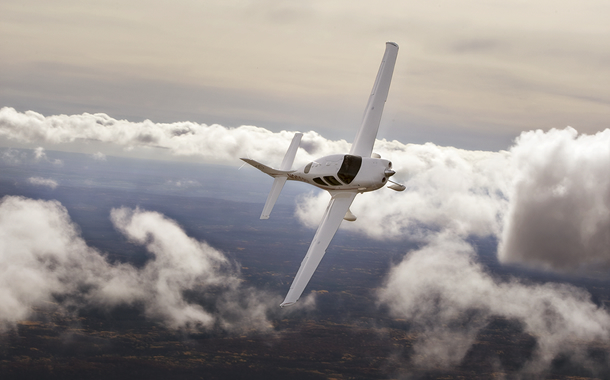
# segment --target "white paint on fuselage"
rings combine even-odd
[[[362,159],[362,164],[356,176],[350,184],[344,184],[339,178],[337,174],[341,167],[345,154],[337,154],[320,158],[314,161],[309,169],[308,173],[304,173],[307,165],[299,168],[293,172],[288,174],[288,180],[295,180],[304,182],[325,190],[357,190],[360,192],[374,191],[384,186],[387,182],[387,178],[385,174],[385,169],[391,169],[391,162],[387,159],[364,157]],[[332,176],[342,184],[337,186],[323,186],[313,181],[314,178],[323,178],[326,176]]]

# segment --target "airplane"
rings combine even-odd
[[[385,52],[365,110],[364,116],[349,154],[334,154],[317,159],[296,170],[291,170],[303,133],[296,133],[284,157],[279,169],[275,169],[248,158],[240,159],[274,178],[273,184],[259,219],[268,219],[283,187],[287,180],[301,181],[330,192],[331,198],[321,222],[288,292],[280,307],[284,308],[295,304],[300,297],[323,257],[342,220],[355,221],[356,217],[349,209],[357,194],[377,190],[390,183],[389,188],[396,191],[405,191],[405,186],[388,179],[395,174],[390,161],[372,152],[390,85],[399,48],[395,42],[387,42]]]

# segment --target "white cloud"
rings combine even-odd
[[[512,158],[516,172],[510,194],[510,205],[505,217],[505,225],[499,250],[499,257],[502,262],[519,263],[555,270],[570,271],[595,268],[607,270],[610,266],[610,129],[591,135],[578,135],[574,129],[569,128],[564,130],[552,130],[547,133],[536,131],[522,133],[512,151]]]
[[[482,236],[499,233],[501,229],[501,217],[508,204],[506,196],[512,172],[510,154],[506,152],[467,151],[450,147],[441,147],[430,143],[421,145],[382,141],[378,141],[375,149],[384,157],[391,159],[397,173],[393,179],[406,185],[408,189],[399,193],[387,189],[359,195],[350,208],[358,218],[358,222],[342,224],[342,228],[351,229],[376,238],[394,238],[407,235],[413,237],[425,237],[429,230],[449,229],[463,235],[474,234]],[[297,215],[309,226],[316,226],[330,197],[325,192],[317,195],[308,194],[298,202]]]
[[[50,160],[48,157],[43,147],[38,147],[32,150],[25,150],[9,148],[4,150],[0,156],[0,161],[5,164],[12,165],[25,165],[49,163],[57,167],[61,167],[63,165],[63,161],[59,159]]]
[[[46,153],[44,152],[44,148],[40,147],[38,147],[34,149],[34,156],[36,161],[43,159],[47,159]]]
[[[99,161],[105,161],[107,160],[106,155],[101,152],[97,152],[92,155],[92,156],[94,160]]]
[[[383,190],[358,196],[351,210],[360,218],[356,223],[344,223],[343,228],[357,230],[372,237],[385,238],[407,235],[424,240],[430,231],[448,230],[461,235],[495,235],[501,239],[500,256],[501,260],[559,270],[573,270],[608,263],[610,240],[610,182],[607,170],[610,160],[610,129],[591,135],[579,135],[572,129],[559,130],[524,132],[509,151],[491,152],[465,150],[431,144],[404,144],[397,141],[377,140],[375,151],[392,160],[397,171],[395,179],[407,185],[407,190],[401,193]],[[0,108],[0,137],[33,143],[67,143],[91,139],[124,147],[144,146],[165,148],[175,155],[194,155],[209,162],[237,163],[239,157],[247,156],[278,167],[293,136],[292,132],[285,131],[274,133],[266,129],[252,126],[234,128],[185,122],[172,123],[134,122],[114,119],[104,114],[63,115],[46,117],[31,111],[20,113],[11,108]],[[350,150],[346,140],[331,141],[312,131],[305,133],[294,166],[301,165],[325,155]],[[310,193],[298,199],[297,216],[308,225],[316,226],[327,202],[327,195]],[[46,157],[43,148],[35,150],[36,157]],[[179,181],[170,183],[179,186],[193,184]]]
[[[61,166],[63,165],[63,161],[59,159],[55,159],[53,160],[49,159],[43,147],[38,147],[33,150],[34,156],[34,161],[38,162],[41,161],[50,163],[56,166]]]
[[[154,123],[148,120],[141,122],[132,122],[114,119],[105,114],[59,115],[46,117],[33,111],[21,113],[10,107],[0,108],[0,137],[21,142],[56,144],[88,140],[92,140],[119,145],[125,148],[142,147],[155,147],[168,149],[173,155],[188,156],[198,156],[209,162],[236,162],[239,157],[246,157],[280,163],[294,133],[285,131],[274,133],[266,129],[252,126],[243,126],[236,128],[228,128],[218,125],[208,125],[189,122],[163,123]],[[304,134],[297,162],[307,162],[315,157],[340,151],[346,152],[350,149],[346,141],[330,141],[311,131]],[[42,149],[36,156],[46,157]]]
[[[341,228],[354,230],[375,238],[389,238],[405,236],[425,241],[430,232],[445,231],[464,237],[471,235],[485,236],[494,235],[500,240],[499,259],[507,263],[517,263],[550,270],[569,271],[608,268],[610,264],[610,177],[607,172],[610,165],[610,129],[591,135],[579,135],[573,128],[561,130],[523,132],[509,151],[492,152],[470,151],[430,144],[419,145],[382,141],[377,141],[376,150],[392,160],[397,173],[393,178],[405,184],[407,189],[400,193],[384,190],[358,195],[351,209],[359,218],[355,223],[344,223]],[[305,224],[313,227],[317,225],[329,198],[326,193],[309,193],[299,199],[296,214]]]
[[[0,157],[3,163],[9,165],[19,165],[24,162],[28,161],[28,153],[14,149],[9,148],[4,151]]]
[[[48,179],[40,177],[31,177],[26,181],[31,184],[35,186],[39,186],[48,187],[52,189],[53,189],[57,188],[58,184],[58,182],[52,179]]]
[[[447,233],[432,237],[428,246],[408,254],[399,265],[392,268],[385,285],[379,292],[381,303],[386,304],[395,317],[407,319],[413,326],[418,336],[411,359],[416,366],[428,369],[458,365],[474,341],[478,332],[494,317],[502,317],[520,322],[524,331],[536,339],[536,347],[530,360],[523,370],[531,374],[545,371],[557,355],[564,354],[579,359],[586,357],[587,344],[606,341],[610,336],[610,314],[603,308],[595,305],[586,291],[566,284],[550,283],[535,285],[525,284],[516,279],[502,280],[493,277],[478,261],[473,249],[459,237]]]
[[[180,180],[167,180],[166,184],[172,187],[174,187],[184,189],[202,186],[200,182],[195,180],[182,179]]]
[[[270,308],[277,308],[278,299],[265,293],[244,287],[238,270],[223,254],[205,243],[188,237],[176,223],[157,213],[123,208],[112,210],[111,218],[117,229],[133,242],[144,245],[153,257],[140,269],[127,264],[110,264],[100,252],[88,246],[80,236],[77,228],[71,221],[65,208],[58,201],[43,201],[7,196],[0,202],[0,305],[0,328],[4,329],[29,316],[33,307],[44,307],[49,302],[59,302],[60,307],[69,305],[83,308],[89,304],[107,308],[120,304],[144,303],[146,316],[163,321],[169,328],[205,329],[218,325],[228,330],[254,329],[265,330],[270,328],[267,316]],[[185,298],[184,291],[192,291],[209,301],[205,308],[198,303]],[[55,296],[61,296],[62,301],[56,301]]]

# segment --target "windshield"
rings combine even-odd
[[[345,155],[343,162],[339,171],[337,175],[341,181],[346,184],[350,184],[356,176],[362,164],[362,157],[358,156],[349,155]]]

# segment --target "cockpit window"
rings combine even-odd
[[[311,162],[305,166],[304,171],[305,174],[309,173],[310,170],[312,166],[313,162]]]
[[[341,184],[337,179],[332,176],[327,176],[323,177],[325,181],[329,183],[330,185],[337,186],[341,185]]]
[[[339,171],[337,175],[341,181],[349,185],[357,175],[362,164],[362,157],[358,156],[349,155],[345,155],[343,162]]]
[[[327,186],[329,185],[325,183],[320,177],[317,177],[313,179],[313,181],[322,186]]]

